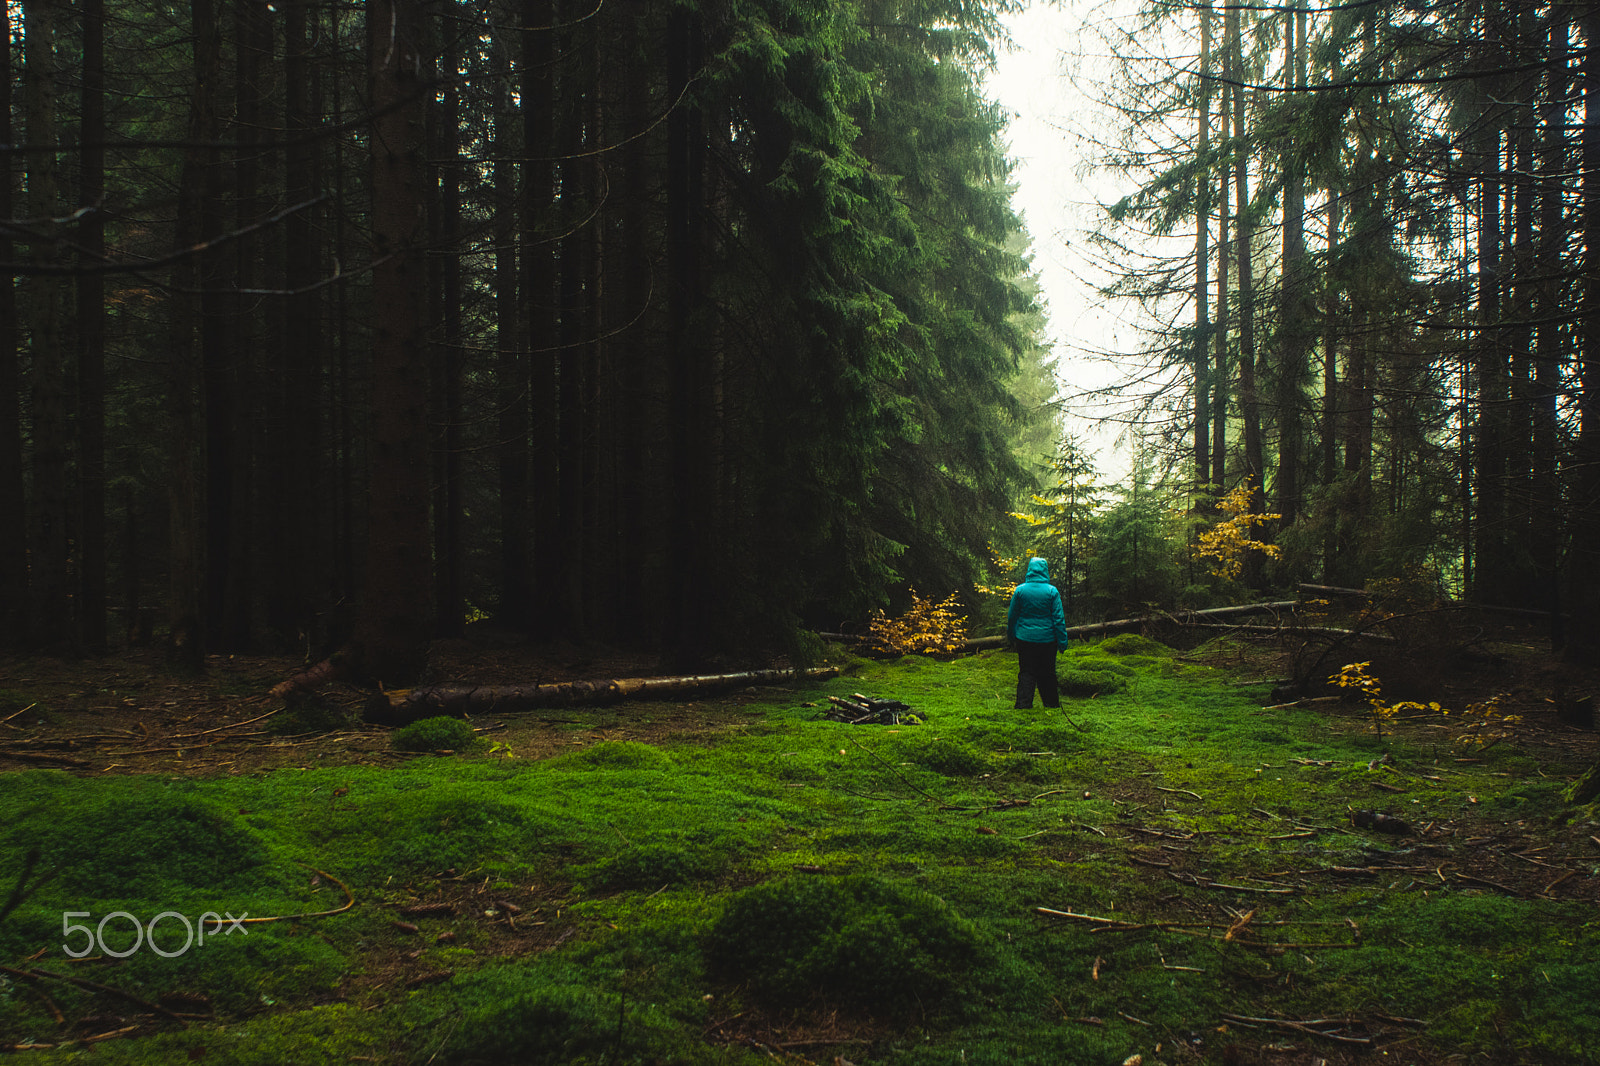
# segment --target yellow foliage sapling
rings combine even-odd
[[[1374,722],[1378,735],[1382,737],[1382,722],[1404,711],[1431,713],[1448,716],[1453,713],[1436,701],[1425,703],[1409,700],[1389,705],[1382,697],[1380,679],[1366,672],[1369,662],[1347,664],[1329,678],[1330,683],[1341,689],[1355,689],[1362,693],[1373,710]],[[1499,709],[1501,703],[1509,697],[1502,692],[1481,703],[1470,704],[1461,715],[1465,730],[1454,739],[1462,747],[1485,749],[1513,736],[1509,727],[1521,721],[1521,716],[1504,714]]]
[[[1282,515],[1271,513],[1252,513],[1250,508],[1256,489],[1246,484],[1240,484],[1220,499],[1218,505],[1223,517],[1217,524],[1199,534],[1193,553],[1196,560],[1210,558],[1216,560],[1210,569],[1214,576],[1230,580],[1236,580],[1242,571],[1245,551],[1258,551],[1270,558],[1278,558],[1283,553],[1278,546],[1254,539],[1252,527],[1279,519]]]
[[[960,613],[960,599],[954,592],[939,604],[922,598],[912,589],[912,605],[898,618],[889,618],[881,609],[869,623],[870,647],[895,654],[956,654],[966,641],[966,620]]]

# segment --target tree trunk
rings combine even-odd
[[[1211,388],[1210,357],[1211,330],[1209,296],[1210,290],[1210,244],[1209,239],[1211,188],[1210,170],[1207,165],[1197,175],[1196,225],[1195,335],[1193,345],[1194,408],[1193,447],[1195,508],[1209,510],[1210,480],[1210,392]],[[1200,12],[1200,62],[1197,110],[1197,155],[1202,161],[1209,160],[1211,115],[1211,50],[1212,13],[1210,0],[1203,0]]]
[[[666,599],[664,646],[682,666],[692,666],[703,658],[713,619],[708,592],[712,578],[708,561],[712,551],[714,504],[709,478],[713,463],[709,454],[707,356],[696,330],[701,327],[703,245],[706,208],[704,200],[705,118],[699,108],[682,98],[704,62],[703,30],[699,11],[679,5],[668,14],[668,100],[679,100],[668,119],[667,193],[668,325],[670,455],[669,580]]]
[[[11,518],[0,523],[0,645],[12,645],[22,640],[26,628],[25,615],[28,599],[27,534],[30,524],[24,476],[21,411],[22,387],[15,277],[8,273],[0,274],[0,504]],[[13,144],[11,48],[0,48],[0,143]],[[13,190],[15,175],[11,153],[0,153],[0,218],[16,218]],[[12,263],[16,253],[10,230],[0,228],[0,263]],[[0,40],[12,40],[11,6],[0,4]]]
[[[1339,419],[1338,324],[1341,319],[1341,287],[1338,280],[1343,204],[1343,198],[1338,190],[1330,189],[1327,230],[1328,265],[1324,286],[1323,365],[1321,443],[1321,467],[1322,483],[1331,489],[1337,477],[1337,446],[1340,438]],[[1329,514],[1325,524],[1322,573],[1325,580],[1331,580],[1339,565],[1338,552],[1337,514]]]
[[[1228,12],[1229,62],[1234,88],[1233,134],[1237,145],[1234,154],[1234,178],[1236,209],[1236,234],[1235,259],[1238,267],[1239,319],[1239,400],[1243,442],[1243,482],[1254,490],[1251,498],[1251,513],[1264,513],[1264,458],[1256,374],[1254,283],[1252,257],[1253,215],[1248,186],[1249,163],[1242,139],[1245,128],[1244,67],[1238,11],[1231,7]],[[1261,581],[1260,553],[1251,553],[1246,562],[1243,581],[1249,587],[1257,587]]]
[[[826,667],[801,670],[764,670],[728,674],[594,680],[551,684],[484,686],[454,684],[376,693],[367,700],[365,719],[376,724],[400,725],[434,716],[463,716],[496,713],[511,713],[542,708],[613,703],[627,699],[666,699],[754,685],[783,685],[805,680],[818,680],[838,676],[839,667]]]
[[[588,387],[590,339],[585,305],[594,293],[587,284],[594,226],[588,160],[584,158],[587,110],[594,86],[588,70],[589,53],[583,44],[584,25],[564,29],[557,42],[564,59],[555,89],[558,104],[556,142],[566,158],[561,165],[559,213],[566,230],[558,245],[559,274],[558,351],[554,353],[557,412],[556,495],[551,501],[559,513],[558,582],[555,593],[562,634],[582,643],[587,636],[589,599],[584,587],[595,579],[586,557],[590,540],[584,513],[590,411],[585,402]]]
[[[30,644],[59,651],[70,645],[73,635],[69,578],[69,508],[68,504],[69,418],[63,281],[59,275],[43,272],[30,279],[23,305],[30,340],[33,501],[28,560],[32,611],[27,625]],[[56,37],[62,13],[59,0],[30,0],[22,7],[26,33],[24,78],[26,141],[34,149],[28,155],[28,211],[38,221],[33,237],[33,262],[48,270],[60,264],[60,235],[53,219],[61,214],[57,164],[57,98]]]
[[[1560,320],[1564,313],[1563,287],[1560,280],[1565,254],[1565,172],[1569,163],[1567,110],[1571,79],[1568,74],[1568,14],[1560,7],[1552,7],[1547,28],[1547,45],[1550,64],[1541,105],[1542,148],[1539,154],[1539,229],[1537,243],[1539,285],[1535,296],[1537,325],[1533,356],[1531,465],[1532,471],[1531,513],[1539,517],[1531,524],[1529,548],[1534,577],[1534,605],[1552,612],[1551,645],[1560,649],[1565,640],[1560,591],[1561,545],[1564,523],[1554,518],[1562,513],[1558,444],[1560,435],[1558,405],[1567,344]]]
[[[496,444],[500,563],[497,623],[518,630],[531,629],[533,599],[529,520],[530,428],[529,357],[525,347],[518,344],[520,314],[516,249],[519,204],[515,192],[515,169],[510,156],[516,143],[509,93],[501,99],[494,121],[492,180],[495,198],[494,243],[495,382],[497,399]]]
[[[1477,267],[1477,333],[1474,344],[1477,411],[1474,462],[1475,587],[1472,596],[1486,602],[1505,602],[1511,580],[1507,507],[1508,443],[1508,402],[1507,341],[1502,320],[1502,288],[1509,259],[1503,248],[1502,219],[1503,174],[1500,94],[1492,81],[1483,88],[1478,117],[1477,162],[1482,171],[1478,186]],[[1500,16],[1487,8],[1483,29],[1486,47],[1492,50],[1506,45],[1506,35],[1500,32]]]
[[[1569,575],[1572,599],[1564,658],[1575,665],[1591,666],[1600,659],[1600,67],[1593,44],[1600,29],[1600,14],[1592,4],[1579,8],[1583,37],[1591,45],[1585,50],[1581,71],[1585,115],[1581,139],[1582,170],[1581,209],[1584,256],[1577,320],[1580,356],[1579,431],[1572,458],[1574,470],[1574,523]]]
[[[1289,143],[1283,152],[1283,239],[1279,336],[1279,364],[1276,370],[1275,395],[1279,440],[1274,509],[1281,515],[1280,526],[1286,528],[1297,522],[1302,502],[1301,476],[1303,435],[1302,388],[1309,345],[1309,278],[1305,263],[1304,215],[1305,209],[1303,146],[1296,140]],[[1285,12],[1285,80],[1295,87],[1306,86],[1306,13],[1302,8]]]
[[[265,572],[273,576],[262,595],[267,629],[281,641],[304,649],[313,632],[314,604],[330,570],[317,546],[322,509],[320,502],[328,488],[322,467],[323,443],[318,411],[326,340],[325,302],[321,286],[321,248],[316,214],[304,209],[284,220],[284,291],[278,309],[282,316],[280,352],[275,353],[264,491],[268,528]],[[321,192],[320,139],[315,136],[323,121],[313,93],[320,64],[313,62],[313,5],[310,0],[284,0],[284,123],[289,135],[284,154],[285,197],[292,203],[310,202]]]
[[[559,509],[558,304],[552,234],[548,232],[555,202],[555,174],[550,155],[556,132],[554,70],[558,60],[553,27],[557,17],[555,0],[522,0],[521,102],[524,121],[523,205],[521,216],[522,291],[519,299],[525,309],[525,347],[530,361],[528,390],[531,407],[531,475],[533,595],[527,609],[537,635],[549,637],[560,631],[558,590],[563,579],[561,514]]]
[[[439,636],[459,636],[466,614],[463,581],[462,514],[463,486],[462,453],[463,299],[460,255],[462,178],[460,94],[454,78],[444,82],[441,100],[435,104],[429,125],[438,171],[433,200],[436,205],[432,281],[439,324],[439,339],[435,346],[433,391],[439,406],[433,440],[435,445],[433,510],[436,628]],[[443,58],[443,69],[454,72],[460,62],[458,45],[451,43]],[[442,40],[457,42],[456,29],[446,26]]]
[[[202,443],[205,438],[202,373],[218,342],[207,320],[216,310],[200,295],[210,278],[216,251],[205,246],[218,234],[215,187],[221,59],[221,37],[214,0],[190,0],[193,61],[188,132],[180,176],[176,227],[177,247],[191,250],[173,267],[168,391],[169,418],[169,546],[168,659],[173,665],[197,671],[204,667],[205,645],[204,601],[205,547],[202,537],[203,488],[201,479]]]
[[[77,276],[78,368],[78,459],[79,513],[78,645],[89,653],[103,653],[107,644],[105,405],[105,322],[104,275],[95,269],[104,255],[105,126],[104,0],[82,0],[82,65],[79,203],[89,211],[80,223],[77,236],[79,264],[88,268]]]
[[[1227,463],[1227,424],[1232,363],[1229,354],[1230,314],[1229,281],[1231,259],[1227,239],[1231,223],[1230,213],[1232,164],[1225,160],[1217,171],[1218,223],[1216,320],[1214,328],[1216,346],[1212,364],[1213,398],[1212,404],[1211,481],[1214,492],[1221,494],[1226,483]],[[1238,87],[1224,84],[1218,115],[1218,140],[1225,143],[1230,134],[1231,94],[1239,91]],[[1237,17],[1235,12],[1224,16],[1225,27],[1229,17]],[[1224,57],[1224,70],[1230,61]]]
[[[372,235],[375,260],[372,272],[372,403],[367,570],[354,641],[359,672],[388,685],[413,679],[423,666],[433,615],[428,470],[428,350],[422,314],[426,291],[423,135],[426,58],[421,53],[421,13],[419,0],[372,0],[368,7],[368,58],[370,62]]]

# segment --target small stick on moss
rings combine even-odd
[[[123,1028],[81,1038],[79,1042],[89,1044],[125,1036],[140,1028],[137,1024]]]
[[[1256,914],[1256,909],[1251,909],[1236,919],[1229,927],[1223,938],[1226,941],[1231,941],[1247,927]]]
[[[1523,893],[1516,889],[1498,882],[1469,875],[1455,871],[1455,877],[1460,880],[1482,885],[1493,888],[1513,896],[1521,897]]]
[[[215,919],[215,925],[219,930],[225,923],[231,926],[237,924],[263,924],[289,920],[336,915],[350,910],[355,904],[354,895],[343,882],[322,870],[304,863],[299,864],[328,879],[338,886],[347,895],[347,902],[342,906],[334,909],[288,915],[267,916],[255,918]]]
[[[1347,1019],[1313,1019],[1297,1021],[1288,1019],[1277,1019],[1246,1016],[1225,1013],[1221,1016],[1226,1020],[1239,1023],[1259,1025],[1292,1031],[1320,1037],[1341,1043],[1363,1046],[1370,1046],[1372,1042],[1369,1037],[1350,1037],[1324,1031],[1313,1027],[1331,1025],[1348,1025],[1352,1022]]]
[[[169,739],[185,739],[193,737],[204,736],[214,733],[239,728],[243,726],[255,723],[279,713],[282,708],[276,708],[254,718],[239,722],[192,734],[182,734],[176,735]]]
[[[1194,797],[1195,799],[1203,801],[1203,797],[1193,791],[1182,789],[1167,788],[1162,786],[1154,786],[1157,790],[1169,793],[1184,794]]]
[[[5,717],[0,719],[0,723],[4,723],[23,714],[37,706],[37,700]]]
[[[915,791],[933,801],[942,804],[942,800],[911,782],[894,766],[863,745],[853,737],[849,737],[850,741],[887,768],[904,783]],[[948,808],[944,809],[972,809],[970,808]]]
[[[1034,907],[1035,912],[1043,916],[1062,919],[1078,920],[1095,926],[1095,932],[1106,931],[1123,932],[1159,929],[1213,928],[1215,923],[1205,922],[1162,922],[1134,923],[1068,911],[1061,911],[1043,907]]]
[[[1140,865],[1157,868],[1171,868],[1171,862],[1146,859],[1139,856],[1130,854],[1128,858],[1133,862]]]
[[[172,1019],[186,1026],[187,1022],[179,1015],[158,1004],[150,1002],[122,989],[81,978],[38,969],[21,970],[0,964],[0,973],[6,973],[19,978],[32,980],[47,979],[65,982],[85,989],[115,996],[134,1004],[144,1010]]]
[[[1088,731],[1077,723],[1062,709],[1062,716],[1072,727],[1080,732],[1087,733]]]

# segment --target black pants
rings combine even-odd
[[[1017,640],[1019,669],[1015,709],[1032,709],[1034,692],[1036,686],[1043,704],[1047,709],[1060,707],[1060,700],[1055,665],[1057,643],[1053,641],[1041,643]]]

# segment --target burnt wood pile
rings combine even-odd
[[[823,710],[823,717],[848,724],[881,724],[886,725],[921,724],[921,718],[913,712],[910,706],[899,700],[868,697],[859,693],[853,693],[849,698],[829,696],[829,706]]]

